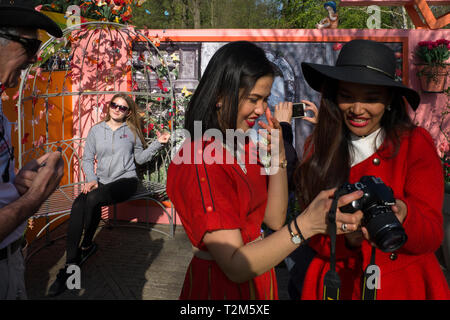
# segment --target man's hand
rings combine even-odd
[[[18,173],[19,179],[16,186],[19,192],[24,192],[23,196],[34,205],[38,207],[51,195],[58,186],[64,174],[64,164],[61,156],[61,152],[57,151],[55,152],[49,153],[29,163]]]
[[[32,184],[34,180],[38,173],[38,169],[42,166],[42,164],[46,162],[50,154],[49,152],[37,159],[33,159],[24,166],[16,173],[16,177],[14,183],[15,186],[20,195],[22,195],[26,193]]]

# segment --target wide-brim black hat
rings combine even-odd
[[[420,95],[414,90],[405,86],[402,82],[395,80],[396,60],[394,52],[384,44],[369,40],[352,40],[344,45],[340,52],[335,66],[333,66],[304,62],[301,64],[304,77],[308,84],[315,90],[321,92],[324,83],[327,78],[335,80],[356,83],[392,87],[398,92],[406,98],[413,110],[417,109],[420,103]]]
[[[33,6],[33,1],[29,0],[28,1],[22,0],[0,0],[0,27],[17,27],[39,29],[43,29],[53,36],[58,38],[62,36],[62,30],[54,21],[47,16],[35,10]]]

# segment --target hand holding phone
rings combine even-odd
[[[43,155],[39,158],[31,161],[24,165],[18,172],[15,179],[14,184],[16,188],[20,195],[24,195],[34,184],[42,184],[41,186],[48,182],[43,182],[40,176],[45,174],[41,172],[47,165],[50,158],[50,172],[51,178],[47,177],[48,180],[53,179],[58,181],[58,184],[64,172],[63,167],[63,162],[61,156],[56,155],[52,152],[53,153],[47,153]],[[62,148],[58,147],[57,151],[61,152]]]
[[[305,103],[300,102],[298,103],[293,103],[293,109],[292,118],[303,118],[305,115]]]

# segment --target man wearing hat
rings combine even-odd
[[[310,240],[309,244],[317,253],[307,272],[302,290],[302,299],[382,299],[450,299],[450,293],[446,280],[434,253],[439,247],[443,238],[443,219],[442,215],[443,191],[443,180],[442,167],[431,136],[425,129],[414,125],[408,114],[408,108],[417,109],[420,103],[420,95],[397,80],[395,76],[396,60],[393,51],[382,43],[368,40],[352,40],[344,45],[334,66],[302,62],[302,69],[306,82],[322,95],[318,119],[312,135],[306,142],[305,156],[297,173],[299,201],[302,207],[307,205],[318,192],[334,187],[338,187],[347,182],[355,184],[364,176],[373,176],[381,179],[384,184],[392,188],[395,205],[389,206],[388,214],[402,224],[407,240],[386,227],[387,220],[370,220],[378,222],[377,233],[366,224],[369,210],[362,209],[364,216],[359,230],[350,233],[346,224],[336,224],[344,234],[336,237],[335,251],[330,249],[330,236],[320,235]],[[339,287],[339,281],[326,275],[332,265],[341,279]],[[369,285],[373,270],[378,269],[377,286]],[[388,242],[379,242],[380,229],[389,230],[386,234]],[[327,285],[332,288],[340,290],[325,290]]]
[[[20,250],[27,219],[34,214],[46,198],[54,191],[63,175],[63,164],[60,152],[50,153],[28,163],[15,176],[14,165],[14,152],[11,142],[11,126],[4,114],[0,99],[0,299],[26,299],[26,295],[24,279],[24,261]],[[52,20],[34,9],[31,1],[0,0],[0,95],[7,88],[18,86],[21,71],[37,61],[36,55],[41,43],[37,38],[37,29],[42,29],[56,37],[62,37],[62,31]]]

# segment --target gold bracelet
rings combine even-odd
[[[279,163],[278,167],[283,168],[283,169],[287,168],[287,159],[285,159]]]

